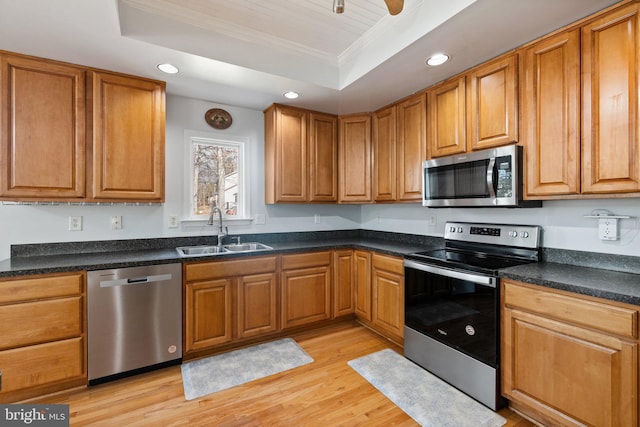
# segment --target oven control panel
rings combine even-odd
[[[467,242],[483,243],[532,248],[536,248],[540,246],[541,228],[538,226],[518,225],[504,224],[491,224],[456,222],[447,222],[445,225],[445,231],[444,235],[445,239]]]

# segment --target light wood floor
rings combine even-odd
[[[318,330],[298,334],[294,337],[300,346],[314,359],[313,363],[279,374],[189,401],[184,399],[180,368],[176,366],[43,399],[39,403],[61,403],[70,405],[71,425],[132,426],[389,426],[417,426],[413,420],[347,365],[348,361],[389,347],[401,353],[401,348],[353,321],[342,323]],[[507,427],[528,427],[533,425],[507,408],[499,412],[508,420]]]

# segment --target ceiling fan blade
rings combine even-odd
[[[388,10],[391,15],[395,15],[399,14],[402,10],[403,8],[404,0],[385,0]]]

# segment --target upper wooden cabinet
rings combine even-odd
[[[265,121],[265,202],[269,204],[282,203],[333,202],[337,201],[337,117],[282,105],[274,104],[264,111]]]
[[[372,201],[372,156],[371,133],[371,114],[357,115],[343,116],[339,118],[339,169],[340,173],[339,184],[339,203],[366,203]]]
[[[422,160],[426,160],[426,97],[423,93],[396,104],[373,113],[373,182],[374,200],[378,202],[399,201],[412,201],[421,200],[421,186]]]
[[[428,154],[430,158],[462,153],[472,150],[477,150],[504,145],[517,141],[518,137],[518,87],[517,54],[511,53],[481,65],[464,74],[451,78],[427,90],[428,102]]]
[[[0,197],[5,200],[23,200],[69,198],[83,198],[85,194],[85,70],[80,67],[44,60],[8,54],[0,54]]]
[[[476,150],[509,144],[518,140],[518,87],[517,54],[509,54],[477,67],[467,74],[467,139],[469,148]]]
[[[44,59],[0,52],[0,107],[1,111],[0,152],[0,200],[57,201],[129,201],[164,202],[165,83],[86,68]]]
[[[397,152],[396,133],[397,111],[397,107],[394,105],[378,111],[373,114],[373,197],[376,202],[395,201],[397,197],[396,162]]]
[[[161,82],[101,72],[93,72],[91,82],[92,107],[91,122],[91,153],[92,195],[95,199],[164,201],[165,93],[165,85]]]
[[[522,121],[522,141],[526,151],[526,175],[525,189],[527,196],[545,196],[561,194],[577,194],[580,190],[579,182],[580,176],[580,114],[580,31],[576,29],[561,33],[530,46],[522,51]]]
[[[399,104],[397,108],[398,117],[397,122],[397,201],[420,201],[422,194],[422,161],[426,159],[427,154],[426,143],[426,98],[425,93],[412,97]]]
[[[591,194],[636,192],[640,191],[640,130],[638,114],[639,105],[640,75],[638,68],[640,61],[640,4],[633,3],[604,15],[582,27],[582,137],[583,145],[582,192]]]
[[[525,162],[526,177],[525,192],[527,198],[574,198],[580,195],[630,194],[640,192],[640,125],[638,121],[640,74],[636,71],[640,58],[640,5],[633,3],[601,14],[580,26],[576,26],[525,47],[520,53],[523,59],[522,84],[522,143],[526,147]]]
[[[427,90],[428,132],[427,136],[428,144],[428,156],[432,158],[466,152],[467,147],[466,138],[466,77],[460,76],[443,82]]]

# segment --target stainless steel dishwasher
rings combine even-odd
[[[90,384],[96,384],[128,374],[181,362],[182,355],[182,268],[180,263],[138,267],[92,271],[88,271],[88,313],[88,376]]]

